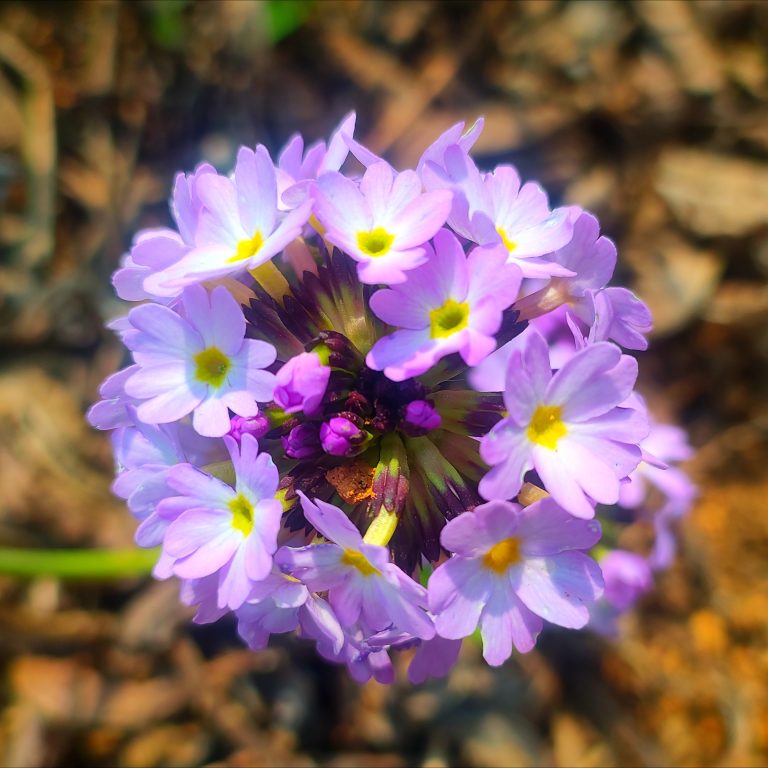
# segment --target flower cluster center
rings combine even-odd
[[[229,502],[228,506],[232,514],[232,528],[241,531],[246,538],[251,532],[254,524],[253,507],[249,500],[240,493],[236,498]]]
[[[230,359],[216,347],[209,347],[198,353],[194,356],[195,370],[195,378],[199,381],[217,388],[222,385],[231,367]]]
[[[360,249],[366,254],[373,257],[380,257],[385,255],[389,250],[394,240],[394,234],[390,233],[382,227],[377,227],[368,232],[359,232],[357,238]]]
[[[530,441],[552,450],[556,448],[560,439],[566,435],[567,429],[562,419],[562,408],[558,406],[550,406],[540,405],[534,413],[527,431],[527,435]]]
[[[521,562],[522,558],[520,550],[520,542],[518,538],[511,537],[500,541],[491,548],[483,557],[483,565],[488,569],[493,571],[498,574],[502,574],[506,572],[508,568]]]
[[[440,307],[431,311],[430,315],[431,337],[434,339],[447,337],[465,328],[468,324],[470,308],[467,302],[459,303],[453,299],[449,299]]]

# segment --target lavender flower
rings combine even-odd
[[[170,521],[163,543],[164,555],[162,575],[174,574],[183,578],[199,578],[219,573],[218,606],[236,609],[245,602],[254,584],[264,579],[272,569],[272,556],[277,548],[277,534],[280,526],[281,504],[275,497],[278,481],[278,472],[269,454],[258,453],[257,441],[245,434],[239,448],[229,437],[224,440],[230,452],[236,480],[234,489],[215,477],[204,473],[187,464],[178,464],[167,474],[167,483],[178,495],[163,500],[158,506],[158,514]]]
[[[322,644],[326,642],[333,653],[340,653],[344,643],[344,633],[333,612],[324,600],[308,590],[306,586],[294,578],[274,569],[267,577],[253,585],[247,600],[236,612],[239,636],[255,651],[266,647],[271,634],[281,634],[295,630],[300,627],[304,635],[312,638]]]
[[[448,223],[459,234],[480,245],[502,245],[509,262],[517,264],[525,277],[549,277],[555,275],[571,275],[571,271],[545,256],[568,243],[573,235],[573,221],[580,211],[567,208],[550,211],[546,194],[538,184],[529,182],[521,187],[517,171],[512,166],[498,166],[492,174],[482,175],[466,152],[456,144],[445,149],[442,167],[428,160],[422,172],[427,189],[451,189],[455,195]]]
[[[211,173],[199,176],[193,189],[202,203],[195,229],[195,246],[179,260],[147,277],[144,282],[145,289],[158,295],[176,295],[179,289],[211,278],[244,272],[262,265],[281,251],[299,235],[310,214],[310,202],[306,201],[283,216],[278,210],[277,184],[275,168],[266,148],[260,145],[254,151],[244,147],[239,150],[233,179]]]
[[[558,507],[552,500],[544,499],[524,509],[513,503],[501,501],[489,502],[459,516],[446,525],[441,536],[442,546],[456,554],[433,572],[429,582],[429,608],[434,615],[437,633],[444,638],[459,639],[470,635],[479,624],[483,640],[484,658],[496,667],[509,657],[513,646],[523,653],[531,650],[543,625],[542,619],[567,627],[581,628],[589,621],[588,605],[602,594],[602,578],[597,564],[579,550],[591,547],[601,537],[598,523],[577,520]]]
[[[399,381],[424,373],[441,358],[457,351],[468,365],[476,365],[496,347],[495,335],[501,325],[503,311],[513,303],[520,287],[521,277],[519,269],[506,264],[506,256],[502,253],[474,249],[467,258],[457,238],[446,230],[441,230],[435,238],[435,252],[428,264],[413,271],[403,285],[379,291],[371,297],[371,307],[378,317],[388,324],[400,326],[401,330],[380,339],[369,353],[365,362],[374,370],[383,370],[388,378]]]
[[[423,193],[420,179],[414,171],[405,171],[397,175],[387,163],[379,162],[369,167],[358,186],[349,179],[338,173],[327,173],[320,177],[318,184],[317,217],[326,229],[325,237],[358,262],[358,274],[361,281],[368,284],[403,282],[406,271],[413,269],[426,261],[427,252],[424,246],[436,233],[445,221],[450,207],[451,195],[447,190]]]
[[[407,577],[398,567],[391,563],[385,547],[366,544],[358,531],[339,508],[321,501],[313,503],[302,493],[301,500],[305,518],[331,543],[310,545],[302,548],[282,549],[278,555],[278,564],[316,591],[328,590],[329,601],[343,625],[350,626],[361,620],[366,629],[376,631],[394,625],[423,639],[434,637],[434,628],[425,611],[426,594],[424,589]]]
[[[553,498],[572,514],[585,518],[594,516],[594,502],[614,503],[618,500],[619,481],[633,470],[641,460],[637,444],[648,432],[647,424],[639,410],[619,407],[631,393],[637,374],[637,365],[634,359],[622,356],[618,348],[604,342],[589,346],[578,353],[553,376],[545,341],[540,335],[532,333],[523,351],[514,351],[509,361],[507,387],[503,397],[510,415],[494,427],[481,443],[481,457],[494,467],[480,482],[480,492],[486,499],[511,498],[518,493],[526,471],[534,467]]]
[[[274,375],[262,370],[275,360],[275,349],[263,341],[245,339],[245,321],[237,303],[225,288],[219,286],[209,295],[201,286],[191,286],[182,295],[184,317],[170,309],[156,304],[143,305],[129,312],[129,320],[135,330],[126,334],[125,343],[132,352],[138,368],[125,382],[125,394],[142,401],[137,407],[138,418],[147,423],[169,423],[193,412],[195,429],[202,435],[217,437],[225,435],[231,427],[227,408],[241,416],[250,417],[258,413],[257,401],[270,401],[274,387]]]

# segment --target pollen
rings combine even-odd
[[[394,240],[394,234],[389,233],[383,227],[378,227],[368,232],[359,232],[357,236],[358,245],[361,251],[367,255],[373,257],[382,257],[388,252]]]
[[[518,538],[511,537],[500,541],[491,548],[483,557],[483,565],[488,569],[493,571],[498,574],[504,574],[510,567],[519,563],[522,559],[520,551],[520,543]]]
[[[257,230],[251,238],[242,240],[237,244],[236,254],[228,259],[226,263],[234,263],[249,259],[256,255],[263,245],[264,239],[260,231]]]
[[[230,501],[228,505],[232,514],[232,519],[231,524],[233,528],[240,531],[246,537],[251,533],[254,524],[253,515],[253,505],[240,493],[236,498]]]
[[[514,251],[517,247],[517,243],[510,239],[506,231],[501,228],[497,228],[497,231],[501,238],[504,245],[506,249],[510,252]]]
[[[550,406],[540,405],[534,413],[527,431],[527,436],[530,441],[554,451],[560,439],[567,434],[567,429],[562,419],[562,408],[558,406]]]
[[[355,504],[368,499],[374,498],[374,493],[372,488],[374,472],[374,468],[362,461],[357,460],[329,469],[326,473],[326,479],[336,490],[341,498],[348,504]]]
[[[231,362],[229,358],[216,347],[209,347],[194,356],[195,370],[195,377],[198,381],[212,386],[218,388],[222,385],[231,367]]]
[[[363,554],[358,551],[350,549],[345,549],[341,559],[341,562],[358,570],[364,576],[379,575],[382,573],[371,564]]]
[[[468,324],[470,309],[467,302],[459,303],[452,299],[448,299],[442,306],[430,312],[431,336],[433,339],[440,338],[444,338],[452,335],[465,328]]]

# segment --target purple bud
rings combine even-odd
[[[368,433],[358,427],[349,419],[342,416],[337,416],[322,424],[320,428],[320,440],[324,451],[330,455],[339,456],[351,456],[360,452],[361,445],[367,441]]]
[[[288,435],[281,438],[286,455],[292,458],[299,459],[307,459],[316,457],[322,455],[318,425],[315,423],[304,423],[292,428]]]
[[[429,401],[423,400],[414,400],[407,404],[402,419],[401,427],[409,436],[421,436],[426,434],[431,430],[439,428],[442,422],[441,417],[433,405]]]
[[[331,369],[320,362],[317,354],[310,352],[300,354],[292,358],[282,366],[276,375],[276,386],[274,392],[274,400],[287,414],[302,411],[307,415],[311,415],[317,412],[320,406],[327,387]]]
[[[266,416],[260,414],[252,417],[232,416],[230,423],[231,425],[228,434],[239,442],[244,434],[249,434],[258,439],[266,434],[270,428],[270,423]]]

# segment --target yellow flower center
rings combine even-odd
[[[260,231],[257,230],[251,238],[242,240],[237,244],[236,254],[228,259],[226,263],[234,263],[249,259],[257,254],[265,241]]]
[[[367,255],[373,257],[380,257],[386,255],[390,248],[394,240],[394,234],[391,234],[381,227],[378,227],[368,232],[359,232],[357,238],[360,250]]]
[[[251,532],[254,524],[253,513],[253,505],[240,493],[235,499],[229,502],[229,507],[232,513],[232,528],[241,531],[246,538]]]
[[[527,431],[527,436],[530,441],[552,450],[556,448],[558,441],[567,434],[567,429],[562,419],[562,408],[558,406],[550,406],[540,405],[534,413]]]
[[[466,302],[460,303],[452,299],[448,299],[442,306],[430,312],[431,334],[431,338],[445,338],[461,330],[467,326],[470,308]]]
[[[512,537],[500,541],[491,548],[483,557],[483,565],[488,569],[493,571],[498,574],[504,574],[510,566],[518,564],[522,559],[520,551],[520,544],[519,539]]]
[[[381,572],[371,564],[363,554],[358,551],[350,549],[345,549],[341,559],[342,564],[353,567],[359,571],[363,576],[380,575]]]
[[[509,238],[507,232],[501,228],[497,228],[497,231],[501,238],[504,245],[509,252],[513,251],[517,248],[517,244]]]
[[[196,367],[195,374],[195,378],[199,381],[212,386],[218,388],[222,385],[231,366],[229,358],[216,347],[210,347],[197,354],[193,357]]]

